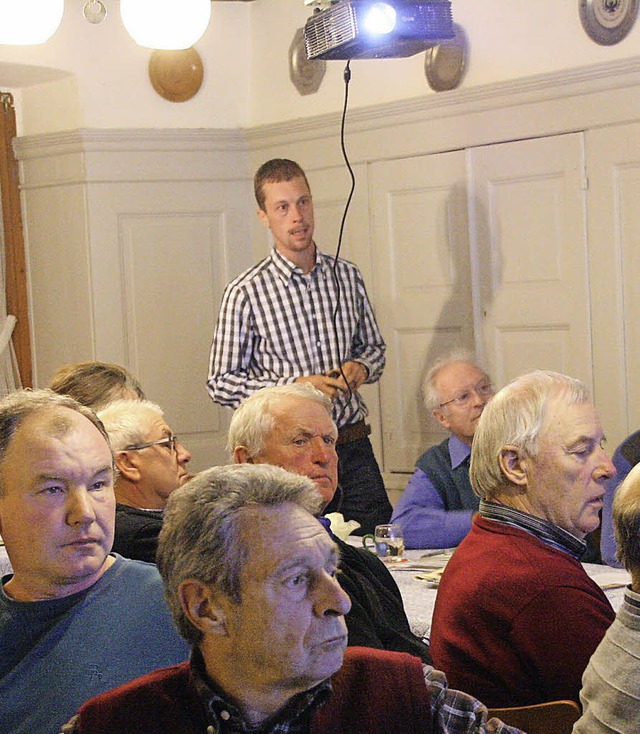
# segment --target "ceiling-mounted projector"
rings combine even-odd
[[[426,50],[437,40],[454,37],[450,0],[391,0],[384,2],[373,0],[339,0],[323,10],[316,10],[304,25],[304,41],[308,59],[334,60],[349,59],[394,58],[407,57]]]

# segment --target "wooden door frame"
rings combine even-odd
[[[18,165],[12,146],[17,133],[15,111],[13,98],[10,93],[0,92],[0,197],[4,230],[6,281],[6,303],[7,313],[15,316],[17,321],[12,336],[22,387],[32,387],[33,377],[26,265],[20,198]]]

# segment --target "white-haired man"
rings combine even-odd
[[[228,447],[237,463],[272,464],[312,479],[322,498],[324,509],[330,503],[336,491],[338,459],[335,446],[337,430],[332,418],[331,401],[319,391],[307,384],[293,384],[265,388],[253,394],[234,413],[229,430]],[[431,660],[427,645],[411,632],[398,588],[389,571],[375,555],[362,548],[356,548],[334,537],[341,551],[339,582],[351,598],[351,609],[346,615],[349,644],[409,652],[427,662]],[[328,520],[320,519],[328,530]]]
[[[598,527],[606,481],[616,470],[602,447],[604,436],[597,412],[583,383],[555,372],[535,371],[519,377],[496,394],[482,412],[473,443],[469,477],[482,502],[471,529],[455,551],[442,576],[435,605],[431,635],[431,648],[435,663],[446,672],[452,684],[480,698],[490,707],[526,705],[562,699],[578,701],[581,677],[590,657],[616,615],[603,592],[589,577],[579,561],[586,549],[585,536]]]
[[[610,734],[614,732],[640,732],[640,466],[636,465],[629,472],[617,490],[613,505],[613,519],[619,559],[622,565],[631,575],[631,584],[624,590],[624,600],[615,620],[592,656],[583,676],[580,698],[583,710],[582,718],[574,725],[574,734]]]
[[[187,465],[191,458],[189,451],[180,443],[167,422],[163,411],[158,405],[150,401],[117,400],[111,403],[98,414],[109,436],[114,454],[115,468],[116,524],[113,550],[125,557],[154,563],[164,508],[171,493],[190,478]]]
[[[3,578],[0,593],[0,731],[4,734],[55,734],[85,699],[166,664],[170,665],[186,659],[189,650],[175,632],[163,598],[162,584],[156,567],[111,554],[115,515],[112,455],[106,432],[94,413],[71,398],[47,390],[14,392],[0,402],[0,528],[14,572]]]
[[[275,467],[242,465],[205,470],[169,498],[157,559],[176,626],[193,647],[191,662],[157,671],[87,702],[67,729],[70,734],[192,734],[244,732],[312,734],[513,734],[517,731],[494,719],[487,723],[487,708],[464,693],[448,690],[443,674],[405,653],[346,647],[347,633],[344,618],[350,600],[337,582],[339,550],[315,518],[322,504],[312,481]]]
[[[392,520],[402,525],[406,544],[410,548],[444,548],[455,547],[469,531],[473,514],[478,510],[479,500],[469,482],[469,463],[472,443],[478,421],[485,406],[494,393],[492,382],[486,373],[479,367],[471,353],[464,350],[454,350],[437,360],[426,373],[423,383],[424,403],[437,422],[450,432],[450,436],[439,444],[431,447],[418,458],[414,472],[394,510]]]

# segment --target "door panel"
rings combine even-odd
[[[589,131],[585,136],[589,177],[589,204],[588,213],[591,274],[591,288],[593,295],[595,396],[611,451],[630,433],[640,428],[640,269],[640,209],[640,123]]]
[[[370,166],[370,207],[373,225],[373,259],[375,288],[384,307],[378,317],[388,343],[388,361],[381,388],[383,441],[386,472],[411,472],[418,456],[444,435],[424,408],[421,395],[421,382],[426,368],[439,355],[455,346],[473,347],[472,310],[467,225],[465,154],[461,151],[409,159],[375,163]]]
[[[499,387],[522,372],[534,369],[548,369],[568,373],[592,385],[592,372],[585,207],[583,141],[581,133],[540,139],[534,139],[476,148],[468,151],[472,249],[478,337],[491,374]]]

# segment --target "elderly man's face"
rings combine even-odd
[[[140,472],[139,489],[141,495],[145,497],[147,502],[146,509],[162,509],[166,504],[168,498],[172,492],[191,478],[187,466],[192,457],[190,453],[180,442],[176,441],[174,445],[162,444],[157,444],[135,451],[137,464]],[[172,430],[161,416],[154,414],[143,443],[149,443],[173,437]]]
[[[615,467],[602,447],[604,437],[596,409],[590,402],[573,404],[568,404],[566,396],[561,395],[550,402],[540,436],[538,456],[525,459],[527,483],[527,500],[532,514],[547,520],[581,538],[599,526],[599,512],[603,504],[604,482],[616,474]]]
[[[437,373],[434,383],[441,404],[447,403],[443,407],[439,407],[434,410],[434,415],[440,424],[465,443],[471,445],[478,421],[483,410],[493,393],[491,382],[488,377],[473,364],[465,362],[455,362],[445,366]]]
[[[265,436],[263,450],[253,458],[254,463],[265,463],[279,466],[293,473],[306,476],[313,480],[326,504],[330,502],[336,490],[338,479],[338,458],[335,447],[337,432],[335,425],[323,406],[313,400],[303,398],[289,397],[282,400],[274,401],[271,411],[274,421],[274,428]]]
[[[91,586],[106,569],[114,534],[115,510],[111,449],[98,430],[86,417],[69,408],[55,408],[26,418],[12,438],[0,470],[4,492],[0,498],[0,525],[14,571],[14,577],[4,587],[13,598],[27,601],[66,596]]]
[[[333,674],[341,665],[347,641],[346,626],[343,615],[351,608],[349,599],[336,580],[338,549],[320,523],[307,512],[295,505],[261,508],[247,520],[242,532],[249,549],[248,559],[241,571],[241,602],[237,605],[226,598],[224,617],[229,646],[237,657],[233,662],[236,675],[255,686],[277,689],[292,694],[307,689]]]

